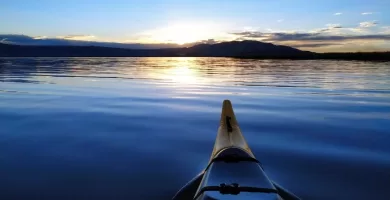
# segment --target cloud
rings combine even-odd
[[[219,41],[214,39],[208,39],[206,40],[201,40],[196,42],[188,43],[185,44],[180,46],[181,47],[189,47],[201,44],[215,44],[220,42],[224,42],[223,41]]]
[[[268,42],[274,42],[297,41],[337,41],[358,40],[390,40],[390,34],[381,34],[359,35],[333,35],[318,33],[295,33],[277,32],[273,33],[253,32],[242,32],[238,33],[233,33],[242,38],[257,39]]]
[[[280,19],[276,21],[280,23],[283,22],[284,20],[285,19]]]
[[[365,12],[361,13],[361,15],[370,15],[374,13],[371,12]]]
[[[368,28],[376,26],[378,23],[375,21],[365,21],[367,22],[363,22],[359,23],[359,27],[364,28]]]
[[[383,31],[382,31],[379,33],[386,34],[390,34],[390,26],[385,26],[381,27]]]
[[[291,44],[292,47],[299,48],[308,48],[306,47],[313,48],[323,47],[330,46],[335,46],[342,45],[344,44],[336,43],[303,43],[301,44]]]
[[[247,26],[242,29],[245,31],[255,31],[258,29],[256,28],[251,26]]]
[[[344,28],[339,24],[326,24],[326,26],[330,29],[335,29]]]
[[[339,24],[326,24],[326,28],[324,28],[316,29],[310,32],[314,33],[329,32],[334,32],[338,29],[340,29],[345,28]]]
[[[35,36],[37,37],[33,37],[33,39],[38,39],[36,40],[43,39],[48,39],[48,37],[46,36]]]
[[[12,34],[2,34],[4,35],[0,35],[0,39],[1,43],[5,43],[10,44],[21,42],[29,42],[32,38],[28,36],[24,35]]]
[[[342,15],[344,13],[339,12],[338,13],[334,13],[333,15],[338,16],[338,15]]]
[[[90,41],[96,39],[95,36],[91,35],[69,35],[65,36],[58,36],[55,38],[59,39],[72,40],[79,40]]]
[[[364,34],[358,33],[350,34],[330,32],[257,32],[242,32],[238,33],[232,33],[237,36],[239,40],[256,40],[264,42],[269,42],[274,44],[291,46],[292,47],[318,52],[326,52],[349,51],[371,51],[376,47],[381,48],[378,50],[384,51],[389,50],[390,38],[390,33]]]
[[[207,40],[203,40],[198,42],[198,43],[207,44],[213,44],[218,43],[218,41],[214,39],[209,39]]]

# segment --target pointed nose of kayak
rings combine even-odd
[[[233,109],[232,104],[230,100],[224,100],[223,102],[221,116],[220,122],[220,126],[222,126],[226,128],[230,125],[231,126],[238,126],[238,123],[235,116]]]
[[[224,100],[223,102],[221,115],[220,124],[218,131],[217,136],[212,154],[210,160],[214,158],[218,153],[227,148],[239,148],[246,151],[250,155],[254,158],[254,156],[246,142],[242,134],[237,120],[233,110],[232,103],[228,100]]]

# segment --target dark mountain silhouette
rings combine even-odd
[[[303,51],[287,46],[275,45],[271,43],[267,43],[256,41],[234,41],[230,42],[225,42],[214,44],[200,44],[186,49],[186,54],[194,56],[213,56],[217,57],[221,56],[234,57],[287,57],[293,57],[308,56],[312,54],[311,52]]]
[[[132,57],[145,56],[143,57],[154,56],[176,56],[179,49],[136,49],[114,48],[109,47],[89,46],[42,46],[24,45],[20,45],[0,44],[0,56],[5,57]]]
[[[139,49],[147,49],[170,48],[177,48],[181,45],[170,43],[159,43],[155,44],[151,43],[147,44],[143,43],[144,44],[138,43],[123,43],[111,42],[93,41],[83,40],[69,39],[75,37],[81,37],[76,35],[72,36],[68,36],[68,40],[67,38],[35,38],[27,35],[9,34],[0,34],[0,42],[7,44],[19,45],[46,46],[90,46],[109,47],[116,48]],[[189,44],[184,47],[192,46],[195,44]],[[83,37],[83,35],[80,36]]]
[[[108,56],[106,57],[115,56],[164,56],[189,56],[222,57],[234,57],[257,56],[291,56],[291,57],[310,54],[312,53],[299,50],[291,47],[274,45],[270,43],[266,43],[255,41],[235,41],[231,42],[225,42],[214,44],[199,44],[192,47],[184,48],[145,49],[133,49],[117,48],[94,46],[46,46],[22,45],[0,44],[0,56],[18,56],[22,57],[29,56],[48,56],[46,57],[56,56],[60,57],[67,56]]]
[[[93,46],[50,46],[16,45],[0,43],[0,57],[177,57],[181,56],[196,57],[225,57],[246,58],[269,59],[334,59],[357,60],[390,60],[390,52],[366,53],[327,53],[323,54],[303,51],[287,46],[277,45],[256,41],[232,41],[213,44],[199,44],[191,47],[177,48],[151,49],[133,49],[117,48]]]

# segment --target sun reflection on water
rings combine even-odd
[[[173,58],[169,61],[160,66],[155,68],[151,71],[149,75],[153,78],[162,80],[165,82],[169,82],[174,84],[174,86],[179,86],[181,87],[198,85],[206,82],[206,79],[202,78],[198,67],[195,62],[194,62],[196,58],[179,57],[181,58]]]
[[[185,85],[195,84],[197,79],[196,72],[195,70],[186,65],[182,65],[184,66],[177,66],[170,68],[166,69],[164,73],[165,78],[172,80],[173,82]]]

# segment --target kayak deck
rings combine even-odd
[[[221,117],[216,140],[214,146],[208,165],[202,172],[187,184],[176,194],[173,200],[191,199],[196,200],[210,200],[219,199],[223,200],[238,199],[242,199],[247,200],[251,199],[274,200],[300,200],[296,196],[274,183],[268,178],[259,162],[255,157],[242,134],[231,104],[230,100],[224,100],[222,108]]]

